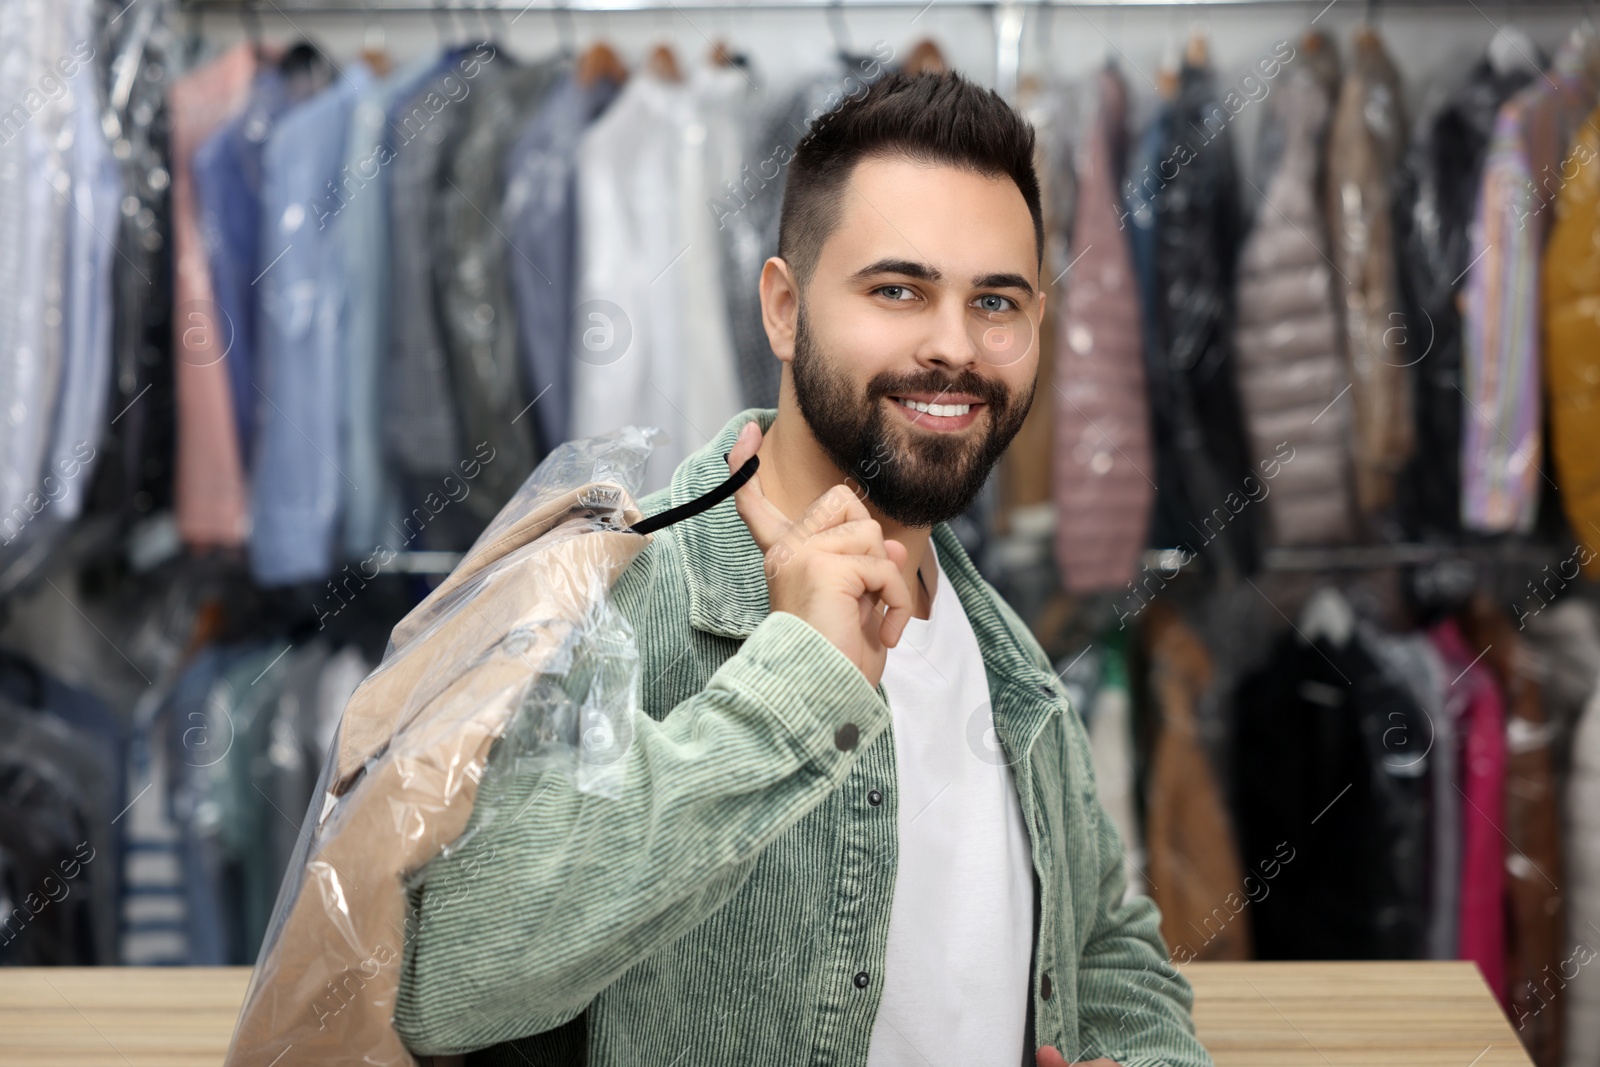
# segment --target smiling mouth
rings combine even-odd
[[[923,430],[944,433],[964,431],[975,423],[986,406],[982,401],[942,402],[935,400],[919,400],[911,398],[891,395],[887,398],[892,401],[907,421]]]

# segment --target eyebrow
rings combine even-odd
[[[851,277],[850,281],[859,281],[881,274],[897,274],[924,281],[937,282],[943,279],[942,272],[930,265],[909,260],[886,258],[875,262],[855,272]],[[1034,288],[1023,276],[1013,273],[993,273],[974,277],[972,283],[975,288],[1010,288],[1019,290],[1030,296],[1034,295]]]

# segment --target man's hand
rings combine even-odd
[[[837,485],[821,496],[793,523],[764,495],[758,473],[735,493],[736,508],[764,555],[771,611],[792,613],[807,622],[857,665],[872,686],[880,683],[888,647],[895,645],[912,613],[913,601],[901,570],[907,558],[904,546],[883,536],[882,528],[848,486]],[[728,458],[730,471],[739,469],[759,447],[763,436],[758,424],[747,422]],[[879,614],[880,601],[887,609]]]
[[[1057,1049],[1051,1046],[1042,1046],[1036,1054],[1036,1061],[1037,1067],[1119,1067],[1116,1063],[1109,1059],[1102,1058],[1091,1061],[1083,1061],[1075,1065],[1069,1065]]]

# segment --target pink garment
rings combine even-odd
[[[243,42],[175,82],[170,89],[172,181],[172,222],[174,242],[174,336],[176,403],[175,505],[180,534],[188,544],[200,546],[241,546],[248,533],[248,501],[226,366],[226,345],[232,331],[215,304],[206,250],[199,226],[190,162],[196,149],[215,129],[245,106],[257,65],[254,49]]]
[[[1461,814],[1462,848],[1458,958],[1476,962],[1488,986],[1505,1009],[1509,1011],[1505,961],[1505,838],[1503,834],[1503,795],[1506,767],[1505,710],[1503,697],[1489,670],[1476,660],[1482,650],[1470,647],[1454,619],[1437,624],[1428,635],[1456,679],[1449,688],[1464,687],[1468,699],[1456,726],[1462,741],[1457,787],[1465,798]]]
[[[1098,116],[1079,153],[1078,195],[1064,298],[1054,357],[1056,396],[1053,481],[1057,518],[1055,553],[1067,590],[1078,592],[1119,588],[1134,577],[1145,542],[1154,489],[1148,473],[1153,472],[1137,291],[1119,192],[1127,96],[1122,80],[1113,69],[1100,72]]]

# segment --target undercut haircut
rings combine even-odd
[[[888,74],[859,95],[848,97],[835,109],[819,117],[798,144],[788,170],[781,208],[778,253],[789,265],[802,292],[806,288],[818,262],[823,245],[838,224],[843,191],[856,165],[866,158],[900,158],[916,163],[952,165],[991,178],[1008,177],[1016,183],[1032,216],[1038,262],[1042,265],[1044,234],[1040,187],[1034,165],[1035,131],[999,94],[954,73]]]

